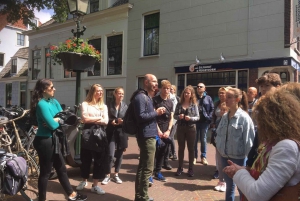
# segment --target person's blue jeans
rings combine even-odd
[[[226,183],[226,190],[225,201],[234,201],[235,199],[235,186],[236,186],[233,181],[233,179],[228,177],[228,175],[224,173],[223,175]],[[221,166],[222,171],[227,165],[228,167],[228,162],[226,161],[230,160],[234,163],[240,166],[245,166],[246,162],[246,158],[242,159],[237,159],[229,158],[225,157],[227,158],[221,156],[221,160],[222,162]],[[241,197],[241,193],[239,189],[238,190]]]
[[[206,149],[207,143],[207,133],[209,125],[209,123],[205,122],[201,122],[200,124],[199,121],[196,125],[196,130],[197,130],[195,142],[194,149],[194,158],[197,158],[198,156],[198,149],[197,147],[199,139],[200,137],[201,158],[206,158],[206,153],[207,147]]]

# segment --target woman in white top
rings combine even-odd
[[[300,142],[300,106],[299,102],[300,88],[300,84],[296,83],[291,83],[281,89],[275,91],[268,94],[264,97],[260,99],[254,110],[254,117],[258,124],[259,140],[261,143],[259,147],[259,154],[250,171],[229,161],[228,162],[230,166],[224,168],[224,172],[230,177],[233,177],[233,181],[235,182],[246,198],[250,201],[266,201],[275,196],[280,189],[286,186],[294,186],[300,182],[300,156],[297,141]],[[286,201],[291,199],[287,197],[291,195],[282,195]],[[295,97],[295,91],[297,92]]]
[[[98,194],[105,194],[105,191],[101,189],[98,185],[99,179],[103,178],[106,172],[105,168],[108,162],[108,158],[105,160],[108,155],[108,144],[99,146],[96,140],[92,131],[102,126],[106,126],[108,123],[108,111],[107,107],[104,103],[103,98],[103,89],[101,85],[97,84],[93,84],[90,89],[85,101],[82,103],[81,110],[81,114],[83,123],[85,124],[83,130],[81,144],[81,160],[82,164],[80,168],[81,168],[81,175],[83,179],[77,187],[76,190],[81,190],[88,185],[87,180],[89,177],[90,171],[90,167],[93,159],[94,159],[93,170],[93,183],[91,191]]]

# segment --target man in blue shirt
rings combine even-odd
[[[134,109],[135,117],[137,121],[137,125],[138,129],[136,136],[138,145],[140,150],[140,158],[136,176],[135,187],[135,201],[153,201],[154,199],[148,197],[148,179],[152,174],[154,166],[154,159],[156,148],[156,137],[158,133],[156,117],[161,115],[165,113],[165,107],[159,107],[155,110],[154,110],[152,98],[155,94],[158,84],[157,79],[154,75],[150,74],[146,74],[144,78],[144,88],[142,93],[139,93],[134,97],[132,101]]]
[[[214,109],[214,104],[211,97],[209,96],[205,90],[206,89],[204,84],[202,83],[198,83],[197,88],[197,99],[200,118],[200,119],[196,124],[196,130],[197,130],[195,143],[194,147],[195,155],[194,160],[194,164],[196,164],[197,159],[198,155],[198,151],[197,147],[199,138],[200,138],[201,148],[201,163],[204,165],[208,165],[208,162],[206,158],[207,143],[206,138],[207,140],[207,133],[209,126],[211,122]]]

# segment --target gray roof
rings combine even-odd
[[[27,62],[22,66],[17,75],[13,76],[16,77],[27,76],[28,66],[28,52],[29,48],[27,47],[23,47],[25,48],[20,48],[15,54],[13,57],[15,57],[27,59]],[[0,78],[4,78],[11,77],[10,71],[11,69],[11,58],[0,73]]]

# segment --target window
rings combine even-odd
[[[12,104],[11,100],[12,98],[12,83],[7,83],[6,86],[6,107],[10,107]]]
[[[34,50],[32,53],[32,60],[33,58],[32,65],[33,65],[32,68],[32,80],[34,80],[38,79],[39,74],[41,70],[41,50]]]
[[[189,85],[196,86],[199,82],[199,80],[206,85],[219,85],[224,86],[235,85],[236,71],[227,71],[223,72],[205,73],[199,73],[187,74],[187,85]]]
[[[105,101],[106,105],[112,101],[113,101],[113,93],[114,89],[106,89],[106,103]]]
[[[23,34],[17,33],[17,45],[24,46],[24,42],[25,36]]]
[[[0,67],[3,67],[4,65],[4,54],[2,53],[0,53]]]
[[[11,62],[11,74],[16,74],[17,72],[17,59],[12,59]]]
[[[52,61],[51,57],[50,48],[45,48],[45,78],[52,79],[54,78],[53,73],[52,65]]]
[[[154,55],[158,55],[159,53],[159,29],[160,13],[155,13],[153,14],[152,14],[144,16],[144,56]]]
[[[138,77],[138,89],[143,88],[143,85],[144,77]]]
[[[289,73],[287,72],[281,72],[279,73],[282,83],[285,83],[289,81]]]
[[[90,13],[96,12],[99,11],[99,0],[90,0]]]
[[[24,109],[25,109],[26,103],[26,89],[27,87],[26,82],[20,82],[20,106]]]
[[[162,79],[158,79],[158,89],[161,89],[161,81],[164,80],[169,80],[166,78],[160,78]]]
[[[76,77],[76,72],[65,70],[64,71],[64,78]]]
[[[110,75],[117,75],[122,74],[122,36],[124,35],[116,35],[118,36],[114,36],[108,37],[107,46],[108,51],[107,60],[107,74]]]
[[[97,61],[96,61],[94,65],[94,70],[93,72],[89,71],[88,72],[88,76],[100,76],[101,74],[101,63]],[[89,44],[93,45],[97,51],[98,50],[100,53],[101,51],[101,38],[99,38],[97,39],[89,40]]]
[[[178,82],[177,91],[177,95],[180,96],[185,87],[185,74],[179,74],[178,77]]]
[[[247,88],[248,80],[248,71],[246,70],[239,70],[238,73],[238,85],[237,85],[239,89],[243,91],[247,91],[248,87]]]

